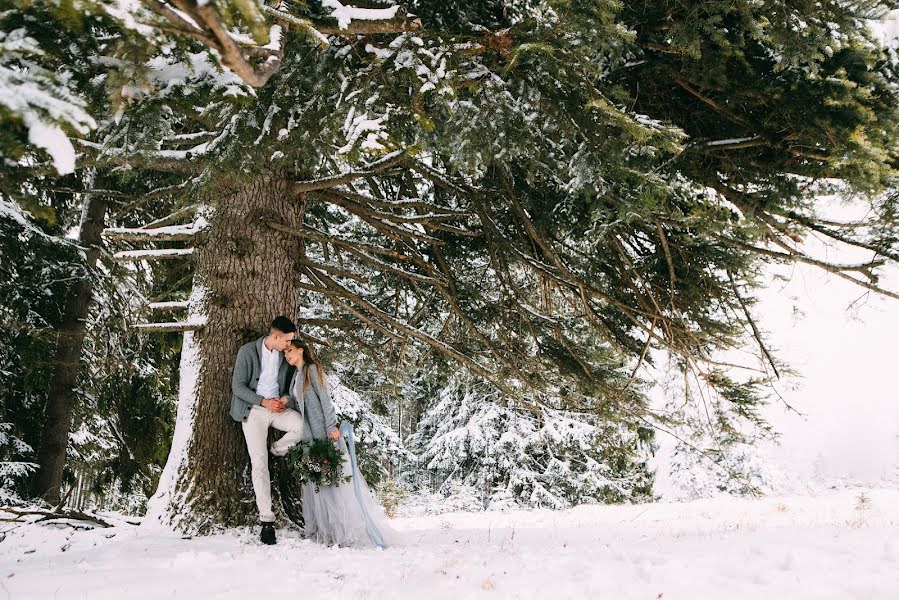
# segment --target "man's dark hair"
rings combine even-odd
[[[295,324],[288,318],[282,315],[279,315],[272,321],[271,328],[279,331],[283,333],[292,333],[297,331]]]

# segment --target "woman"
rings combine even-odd
[[[387,519],[381,506],[377,503],[358,469],[351,465],[355,455],[347,449],[347,439],[351,440],[352,431],[347,421],[338,429],[336,412],[328,390],[323,367],[308,344],[301,340],[295,339],[290,341],[284,353],[287,362],[297,368],[289,392],[304,420],[304,440],[330,438],[335,441],[344,457],[343,466],[343,477],[351,476],[351,481],[339,485],[321,486],[317,492],[313,483],[304,483],[301,494],[306,536],[326,545],[355,546],[376,545],[384,548],[396,541],[396,533],[387,523]]]

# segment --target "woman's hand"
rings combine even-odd
[[[339,439],[340,436],[338,428],[334,428],[328,433],[328,437],[335,441]]]

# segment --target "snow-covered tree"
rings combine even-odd
[[[453,375],[418,423],[418,431],[409,438],[409,449],[418,454],[419,468],[438,477],[440,492],[446,495],[459,494],[459,485],[469,488],[485,509],[513,505],[558,508],[584,503],[644,501],[651,498],[652,476],[645,464],[652,450],[652,429],[630,423],[601,418],[594,413],[553,407],[565,405],[559,398],[543,398],[528,405],[505,399],[491,385],[460,372]],[[411,471],[406,473],[415,482],[419,474]]]
[[[146,331],[186,330],[176,435],[153,515],[182,528],[203,531],[246,522],[245,452],[239,432],[223,418],[231,361],[238,344],[277,314],[294,312],[298,288],[316,297],[314,314],[304,315],[305,332],[325,341],[338,338],[377,359],[417,360],[430,353],[455,361],[511,402],[530,403],[533,416],[580,407],[613,425],[626,417],[658,424],[640,392],[639,367],[660,347],[682,360],[688,373],[720,393],[722,411],[753,421],[759,381],[718,377],[715,351],[753,339],[775,377],[777,368],[748,311],[760,261],[812,262],[871,291],[897,296],[877,283],[877,269],[896,258],[895,196],[885,193],[895,180],[897,109],[895,57],[872,40],[864,21],[888,4],[836,2],[825,7],[783,2],[618,3],[589,1],[416,2],[406,11],[386,6],[374,14],[331,0],[306,4],[182,0],[131,5],[141,16],[121,31],[156,24],[141,54],[114,53],[106,88],[122,101],[83,147],[85,161],[102,169],[128,168],[140,178],[170,172],[183,175],[174,194],[194,210],[165,228],[144,213],[109,235],[143,242],[153,249],[120,260],[190,259],[194,273],[187,317],[172,325],[143,325]],[[816,214],[814,199],[822,181],[836,179],[873,209],[863,225],[829,222]],[[869,251],[870,257],[856,264],[836,264],[804,253],[795,242],[812,232]],[[503,425],[527,432],[526,424],[510,413]],[[559,407],[533,398],[566,397]],[[549,464],[532,470],[548,478]]]

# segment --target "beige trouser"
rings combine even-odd
[[[247,420],[242,423],[243,430],[251,463],[252,482],[260,518],[264,522],[272,522],[276,519],[272,510],[271,485],[268,464],[268,455],[267,440],[269,426],[287,433],[272,444],[271,451],[275,455],[284,456],[290,448],[301,440],[303,432],[303,421],[300,413],[292,409],[286,409],[280,413],[273,412],[261,406],[254,405],[251,409]]]

